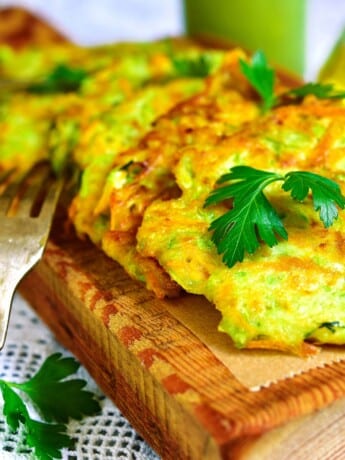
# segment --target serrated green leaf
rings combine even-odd
[[[265,56],[262,51],[258,51],[253,55],[251,60],[249,63],[243,60],[240,60],[241,71],[259,95],[262,101],[261,107],[263,112],[266,112],[272,108],[276,103],[276,98],[274,93],[275,77],[275,72],[268,64]]]
[[[40,460],[45,460],[62,459],[61,449],[65,448],[72,448],[74,445],[74,441],[66,433],[66,426],[62,424],[50,424],[30,419],[27,423],[27,427],[26,442],[28,446],[33,448],[36,457]]]
[[[74,442],[66,433],[66,426],[62,424],[50,424],[32,419],[25,404],[18,394],[10,387],[13,384],[0,380],[0,387],[4,401],[3,413],[6,417],[6,421],[10,428],[15,432],[19,429],[21,424],[24,426],[23,433],[25,443],[34,450],[35,456],[40,460],[52,460],[61,458],[61,449],[74,446]]]
[[[73,92],[77,91],[88,74],[84,69],[73,68],[69,67],[64,64],[59,64],[41,81],[30,85],[27,89],[28,92],[38,94],[49,94],[63,92]]]
[[[271,247],[278,243],[277,235],[283,238],[287,238],[287,233],[279,217],[262,192],[263,189],[271,183],[283,179],[279,174],[258,170],[245,166],[238,166],[231,169],[229,174],[223,175],[218,182],[233,181],[234,182],[213,191],[205,202],[206,207],[233,198],[233,208],[229,211],[212,222],[210,228],[213,232],[212,240],[216,245],[219,253],[223,255],[223,260],[230,269],[235,263],[243,260],[245,253],[253,254],[258,248],[260,244],[259,237]]]
[[[230,172],[223,175],[218,179],[217,184],[222,184],[226,182],[232,182],[232,184],[217,188],[210,193],[205,202],[205,206],[216,204],[222,201],[233,198],[241,198],[244,193],[250,194],[255,192],[259,187],[262,190],[268,184],[277,180],[281,180],[283,177],[275,173],[259,170],[246,166],[236,166],[231,168]]]
[[[202,54],[195,57],[173,57],[172,62],[176,72],[179,77],[191,77],[202,78],[206,77],[211,73],[213,65],[213,61],[211,57],[207,54]]]
[[[314,173],[303,171],[289,172],[282,187],[284,191],[290,191],[292,198],[302,202],[311,190],[314,208],[319,214],[320,218],[326,228],[330,227],[338,216],[337,204],[343,210],[345,206],[345,198],[342,194],[339,185],[335,182],[327,178]]]
[[[61,353],[56,353],[49,356],[44,362],[36,374],[30,379],[26,383],[36,384],[38,385],[41,380],[45,380],[49,376],[50,381],[57,381],[62,380],[67,377],[78,371],[80,364],[72,357],[63,357]]]
[[[332,84],[315,83],[313,82],[307,83],[297,88],[292,89],[278,96],[274,94],[275,76],[275,71],[269,67],[265,55],[262,51],[257,51],[252,57],[250,63],[240,59],[240,66],[243,74],[261,98],[261,106],[263,113],[277,106],[288,103],[293,104],[300,103],[307,95],[313,95],[319,99],[341,99],[345,98],[345,91],[337,91]]]
[[[93,415],[101,410],[99,404],[94,398],[94,395],[90,392],[83,389],[87,383],[83,380],[79,379],[74,379],[63,382],[53,382],[48,380],[42,381],[41,386],[29,386],[21,387],[21,390],[28,394],[32,400],[37,406],[40,412],[45,419],[49,421],[54,420],[62,422],[66,422],[71,418],[76,419],[80,419],[85,415]]]
[[[292,98],[296,100],[296,103],[300,101],[305,97],[309,95],[313,95],[319,99],[340,99],[345,98],[345,91],[337,91],[332,84],[310,83],[305,84],[300,87],[291,90],[283,94],[282,97]]]
[[[249,199],[238,203],[234,205],[234,209],[230,211],[214,221],[209,229],[214,231],[212,238],[218,249],[219,253],[223,254],[223,260],[230,269],[237,262],[243,260],[245,252],[252,254],[257,250],[260,244],[259,237],[267,243],[271,247],[278,243],[276,234],[286,239],[287,233],[279,217],[262,192],[259,192]]]
[[[82,389],[86,386],[86,381],[79,379],[73,379],[61,381],[77,371],[79,364],[72,358],[62,358],[60,354],[54,354],[47,359],[35,376],[26,382],[14,385],[19,389],[27,394],[38,407],[43,417],[48,421],[55,420],[61,422],[67,422],[69,418],[80,419],[84,415],[92,415],[100,411],[99,403],[94,399],[94,395],[90,392]]]
[[[0,380],[0,387],[2,394],[4,402],[3,410],[3,414],[6,418],[6,422],[12,431],[17,431],[20,425],[20,423],[24,421],[27,415],[27,411],[25,406],[21,399],[11,388],[4,380]]]

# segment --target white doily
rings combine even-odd
[[[104,397],[85,369],[81,367],[78,372],[79,377],[85,379],[88,383],[87,389],[96,394],[100,400],[102,411],[98,416],[86,417],[79,421],[71,421],[68,426],[69,435],[76,440],[75,450],[63,450],[62,460],[100,460],[111,459],[134,460],[158,460],[159,458],[134,430],[110,400]],[[16,295],[14,301],[6,344],[0,354],[0,378],[18,382],[26,380],[35,374],[45,359],[53,353],[59,352],[66,356],[72,355],[57,343],[54,337],[33,311],[20,296]],[[16,435],[10,433],[2,415],[0,415],[0,460],[25,460],[34,458],[26,447],[20,443],[20,432]],[[2,414],[2,401],[0,414]]]

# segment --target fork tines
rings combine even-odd
[[[19,216],[24,217],[37,217],[40,213],[42,206],[46,199],[50,202],[52,197],[48,199],[49,194],[54,196],[56,185],[56,179],[53,174],[48,162],[41,162],[33,167],[27,174],[16,174],[16,170],[7,171],[0,176],[0,214],[9,217]]]

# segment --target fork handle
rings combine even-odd
[[[17,273],[12,273],[11,270],[4,274],[3,270],[0,269],[0,350],[3,348],[5,341],[7,333],[12,303],[14,293],[19,282],[20,278]]]

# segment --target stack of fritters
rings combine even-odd
[[[175,60],[197,59],[202,50],[192,42],[181,40],[163,40],[152,43],[126,43],[94,48],[82,48],[67,44],[55,44],[46,49],[35,46],[16,50],[6,45],[0,45],[0,133],[1,137],[0,152],[0,167],[6,169],[15,165],[22,170],[27,169],[31,163],[50,157],[56,170],[62,169],[68,159],[83,170],[95,157],[103,155],[102,146],[92,145],[95,137],[99,132],[105,144],[110,137],[121,139],[115,149],[126,148],[147,129],[155,118],[179,101],[202,88],[203,78],[181,75],[174,64]],[[220,64],[223,54],[216,51],[209,51],[210,72]],[[116,124],[120,125],[116,136]]]
[[[222,261],[211,239],[209,228],[211,221],[228,209],[225,204],[204,208],[205,199],[215,186],[216,180],[233,166],[245,164],[256,168],[284,173],[293,170],[305,170],[317,172],[337,180],[344,192],[343,172],[345,165],[345,107],[343,103],[323,102],[311,98],[301,105],[280,108],[250,124],[207,151],[187,150],[174,170],[177,183],[182,192],[181,198],[165,202],[156,201],[147,209],[137,237],[138,243],[137,249],[141,255],[155,258],[168,274],[188,292],[205,295],[221,312],[223,317],[220,328],[231,336],[238,347],[273,348],[291,351],[298,354],[307,354],[314,351],[304,340],[339,344],[345,342],[344,275],[345,267],[344,248],[345,236],[343,215],[330,229],[325,229],[309,201],[303,203],[295,202],[279,188],[273,186],[267,194],[281,215],[289,234],[289,239],[272,248],[263,245],[255,255],[247,256],[244,261],[229,269]]]
[[[110,213],[110,221],[102,239],[102,248],[111,257],[121,263],[132,276],[141,280],[160,297],[177,295],[181,288],[164,276],[160,267],[153,257],[144,257],[136,250],[136,235],[146,209],[149,204],[158,199],[166,201],[178,196],[181,191],[175,179],[174,168],[186,151],[207,152],[223,138],[238,130],[242,124],[256,117],[259,111],[249,86],[239,71],[239,59],[245,57],[244,53],[236,50],[228,53],[225,57],[222,67],[213,75],[207,79],[205,89],[189,99],[181,103],[157,120],[154,127],[139,142],[135,147],[121,153],[117,158],[109,175],[101,198],[95,210],[96,213]]]
[[[41,159],[49,158],[57,172],[71,166],[78,172],[80,184],[69,208],[69,215],[78,235],[88,237],[112,258],[120,263],[133,278],[143,281],[158,297],[177,296],[182,290],[206,296],[223,314],[220,329],[230,335],[237,347],[274,348],[304,355],[315,351],[310,342],[345,344],[345,311],[343,303],[345,261],[344,257],[345,235],[342,214],[331,228],[325,229],[310,204],[310,197],[304,203],[294,202],[275,184],[266,192],[288,229],[289,239],[272,248],[262,245],[255,255],[246,256],[243,262],[228,269],[211,239],[210,223],[231,207],[231,202],[205,207],[205,199],[216,186],[217,179],[233,166],[242,165],[283,173],[293,170],[308,170],[333,178],[343,187],[343,172],[345,168],[345,105],[341,101],[307,98],[299,105],[282,106],[263,115],[254,92],[241,72],[239,61],[248,59],[241,50],[224,51],[206,50],[186,41],[164,40],[148,44],[125,44],[89,49],[60,44],[48,50],[27,49],[18,51],[0,47],[0,76],[8,79],[20,77],[22,88],[0,95],[0,168],[7,171],[15,166],[21,173]],[[67,81],[67,89],[58,81],[62,74]],[[284,85],[278,81],[276,92],[284,91]]]

